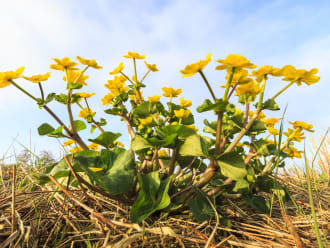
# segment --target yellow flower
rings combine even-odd
[[[256,77],[256,81],[259,82],[260,82],[264,79],[263,78],[265,75],[280,76],[282,75],[281,70],[280,68],[272,68],[274,67],[270,65],[267,65],[263,66],[258,68],[260,69],[252,71],[252,76]]]
[[[83,64],[91,67],[95,69],[101,69],[104,67],[97,65],[99,64],[95,61],[97,60],[91,59],[93,60],[85,59],[84,59],[79,56],[77,56],[77,58],[81,64]]]
[[[262,112],[260,112],[257,118],[257,120],[261,120],[265,118],[266,117],[264,113]],[[254,113],[251,109],[248,113],[248,115],[251,119],[252,117],[254,114]]]
[[[88,145],[88,148],[92,150],[98,150],[99,149],[99,145],[95,143],[90,143],[92,144]]]
[[[232,79],[231,86],[233,86],[237,84],[245,84],[253,82],[253,80],[252,79],[247,77],[248,75],[248,71],[244,69],[237,69],[234,74]],[[227,82],[228,80],[229,82],[230,74],[230,70],[229,69],[225,78]],[[226,86],[224,85],[222,86],[219,87],[221,88],[226,88]]]
[[[281,118],[274,118],[273,117],[269,118],[262,121],[266,124],[267,127],[272,127],[281,120],[283,119]]]
[[[274,135],[278,135],[279,134],[279,130],[276,129],[270,126],[268,126],[268,130],[270,134]]]
[[[75,153],[83,151],[84,150],[80,147],[74,147],[68,151],[71,153]]]
[[[64,146],[72,146],[70,145],[75,144],[75,141],[74,140],[68,140],[64,142],[63,145]]]
[[[77,71],[77,72],[70,70],[67,71],[68,77],[68,83],[74,83],[74,82],[81,85],[86,85],[88,84],[84,81],[86,80],[90,77],[89,76],[82,74],[84,75],[81,75],[82,71],[80,70]],[[63,76],[63,80],[66,81],[67,81],[66,76]],[[77,82],[75,81],[78,80]]]
[[[303,69],[299,69],[297,70],[294,66],[290,65],[287,65],[282,68],[281,72],[284,77],[282,80],[287,81],[295,81],[299,87],[302,83],[302,82],[307,83],[305,84],[310,85],[316,83],[320,80],[320,77],[315,75],[318,71],[318,69],[314,68],[309,71]]]
[[[188,107],[192,106],[192,101],[190,100],[185,100],[182,96],[180,99],[180,105],[183,107]]]
[[[132,81],[136,83],[138,83],[138,81],[135,75],[132,76]]]
[[[294,141],[300,142],[305,139],[304,134],[300,128],[297,132],[296,130],[294,137],[293,136],[291,140]],[[288,128],[288,132],[283,132],[284,135],[288,137],[292,135],[293,134],[295,130]]]
[[[97,113],[93,112],[92,111],[92,110],[88,108],[86,108],[82,109],[79,113],[78,116],[81,117],[86,120],[88,116],[92,116],[92,117]]]
[[[238,115],[243,114],[242,110],[237,108],[236,107],[234,114],[234,115]]]
[[[158,156],[161,157],[168,156],[168,155],[165,149],[160,150],[158,152]]]
[[[65,57],[61,60],[57,58],[53,58],[53,60],[58,64],[54,64],[50,65],[51,70],[52,69],[64,71],[65,69],[70,70],[76,70],[78,69],[74,67],[78,65],[78,63],[71,61],[71,59],[67,57]]]
[[[103,168],[95,167],[88,167],[91,171],[96,172],[103,171]]]
[[[159,71],[156,66],[156,64],[148,64],[145,60],[144,62],[145,64],[148,69],[153,72]]]
[[[159,101],[161,97],[162,96],[156,95],[155,95],[151,97],[148,97],[148,100],[151,102],[159,102]]]
[[[145,59],[145,56],[143,55],[138,54],[140,53],[134,52],[129,52],[127,53],[129,54],[122,56],[126,58],[139,59]]]
[[[119,146],[124,148],[125,147],[123,143],[119,141],[114,141],[114,144],[118,146],[119,148]]]
[[[288,156],[292,158],[293,159],[294,157],[298,158],[302,158],[301,153],[305,153],[303,151],[299,151],[294,147],[290,147],[285,149],[284,148],[284,152],[288,154]]]
[[[81,96],[79,97],[88,98],[92,96],[96,94],[94,93],[90,93],[82,92],[78,92],[74,94]]]
[[[22,77],[21,73],[22,74],[25,68],[26,67],[21,67],[16,70],[17,71],[12,71],[0,72],[0,88],[3,88],[9,86],[11,84],[10,81],[11,80],[16,79]]]
[[[102,100],[102,105],[105,105],[110,106],[108,105],[113,103],[113,101],[114,97],[115,99],[115,95],[112,93],[108,93],[108,94],[104,96],[101,100]]]
[[[174,110],[174,113],[177,118],[181,118],[185,119],[186,118],[190,115],[191,111],[189,110],[182,109],[178,110]]]
[[[229,70],[233,68],[248,68],[252,69],[258,67],[252,63],[248,60],[244,56],[236,54],[230,54],[223,60],[216,60],[217,62],[223,64],[216,67],[217,70],[221,70],[225,69]]]
[[[143,126],[147,126],[151,124],[153,119],[150,115],[149,117],[142,119],[144,118],[138,118],[140,122],[141,125]]]
[[[292,122],[289,121],[290,124],[292,124],[294,129],[299,128],[303,129],[310,132],[314,132],[314,130],[312,130],[313,126],[314,125],[308,124],[302,121],[298,121]]]
[[[198,127],[197,129],[195,125],[185,125],[188,127],[196,131],[197,133],[199,131]]]
[[[163,92],[163,96],[168,97],[176,97],[182,93],[182,89],[178,89],[176,90],[171,87],[170,88],[166,87],[163,87],[162,89],[164,93]]]
[[[124,76],[120,75],[122,76],[115,76],[114,80],[108,80],[108,83],[104,85],[106,86],[104,87],[108,88],[115,96],[117,96],[122,93],[127,92],[129,90],[127,86],[125,85],[125,81],[127,80]]]
[[[113,71],[109,73],[111,75],[115,75],[120,73],[125,67],[123,62],[121,62]]]
[[[205,60],[200,60],[199,62],[188,65],[182,70],[179,71],[183,74],[183,77],[190,77],[197,73],[198,72],[204,69],[204,67],[208,65],[208,64],[211,60],[212,53],[211,55],[211,53],[207,54],[207,55]]]
[[[259,83],[256,83],[252,81],[249,83],[240,85],[240,86],[236,88],[236,94],[234,95],[240,95],[245,94],[250,96],[255,97],[261,92],[261,88],[259,87]]]
[[[34,83],[38,83],[42,81],[47,81],[50,76],[50,75],[49,71],[48,73],[41,75],[36,75],[29,77],[22,77],[25,79]]]

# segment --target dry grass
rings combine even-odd
[[[208,247],[318,247],[317,241],[312,225],[312,220],[305,177],[302,171],[293,170],[282,174],[279,178],[288,188],[298,207],[294,205],[292,201],[284,203],[285,209],[281,208],[279,203],[275,199],[271,215],[262,214],[244,204],[239,200],[224,200],[225,205],[218,209],[219,215],[230,220],[231,225],[220,223],[214,231],[216,224],[214,220],[201,223],[196,223],[188,212],[184,212],[179,216],[171,215],[166,218],[156,219],[149,218],[143,225],[131,224],[128,219],[128,207],[120,205],[115,201],[91,192],[84,193],[76,188],[60,188],[53,184],[43,187],[34,184],[28,173],[36,168],[19,165],[17,169],[16,183],[12,184],[14,167],[0,167],[1,172],[0,191],[0,247],[133,247],[205,247],[208,242]],[[314,201],[319,228],[324,242],[330,243],[329,180],[330,158],[327,147],[330,143],[328,138],[326,143],[322,146],[318,159],[314,164],[319,166],[317,174],[312,172]],[[66,191],[67,195],[62,192]]]

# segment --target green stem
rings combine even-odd
[[[228,82],[227,82],[225,91],[223,99],[224,102],[225,100],[226,102],[227,98],[231,84],[233,77],[233,76],[235,72],[235,68],[234,66],[231,70]]]
[[[138,82],[137,73],[136,64],[136,60],[137,59],[133,58],[134,67],[135,77],[136,82],[135,87],[136,92],[138,96],[138,97],[141,104],[143,102],[141,94],[139,90],[139,87],[137,86]]]
[[[141,80],[141,84],[150,72],[150,70],[148,70]]]
[[[41,93],[42,100],[45,101],[43,88],[42,87],[41,83],[39,81],[38,85]]]
[[[204,74],[202,70],[197,71],[199,72],[203,79],[212,97],[215,103],[217,100],[213,91],[209,83]]]
[[[177,154],[177,150],[178,149],[174,148],[172,153],[172,157],[169,163],[169,175],[172,175],[174,171],[175,167],[176,156]]]
[[[13,85],[25,94],[31,98],[35,101],[37,102],[38,101],[37,98],[32,95],[17,84],[12,80],[9,80],[11,83]]]
[[[273,100],[277,97],[292,85],[297,81],[293,81],[291,82],[282,89],[271,98]]]

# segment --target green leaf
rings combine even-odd
[[[258,132],[256,133],[262,132],[266,130],[266,127],[264,123],[260,120],[255,120],[250,129],[249,128],[249,133],[254,132]]]
[[[202,222],[211,219],[213,216],[214,218],[214,211],[208,201],[208,200],[204,198],[209,196],[207,196],[203,197],[199,191],[195,191],[195,197],[189,200],[188,202],[188,206],[194,217],[198,222]]]
[[[194,124],[194,116],[190,113],[188,117],[183,119],[182,119],[181,123],[184,125],[190,125]]]
[[[245,168],[245,164],[244,161],[240,155],[234,152],[228,152],[230,153],[225,153],[217,157],[217,163],[220,168],[222,174],[225,176],[234,180],[238,180],[243,178],[246,176],[247,172]]]
[[[48,134],[46,134],[48,135],[46,136],[59,138],[64,137],[68,137],[62,133],[64,126],[61,126],[59,127],[55,130],[52,132]]]
[[[38,134],[42,136],[47,135],[51,133],[55,130],[52,126],[47,123],[43,123],[42,125],[38,127]]]
[[[196,110],[200,113],[212,110],[217,111],[225,111],[228,104],[228,102],[221,99],[216,102],[217,103],[212,103],[211,100],[207,99],[203,102],[203,104],[199,106],[198,106]]]
[[[136,107],[133,111],[133,115],[135,115],[141,118],[144,118],[149,116],[155,113],[159,113],[163,111],[164,110],[164,106],[159,102],[154,103],[152,102],[146,101]]]
[[[208,150],[207,145],[205,142],[199,135],[195,134],[186,138],[184,142],[181,146],[179,150],[179,154],[182,156],[195,156],[208,157]]]
[[[266,156],[270,155],[270,151],[269,153],[267,146],[268,148],[268,142],[262,139],[260,139],[252,143],[252,145],[256,152],[264,156]]]
[[[277,103],[272,99],[268,99],[265,103],[264,101],[263,108],[264,109],[266,109],[275,111],[280,110],[280,109]]]
[[[248,194],[250,195],[243,195],[242,197],[245,202],[246,202],[252,207],[264,213],[269,213],[270,209],[270,202],[265,200],[262,196],[255,196]]]
[[[123,114],[121,113],[125,113],[122,108],[114,107],[112,108],[110,108],[104,111],[105,113],[113,115],[117,115],[119,116]]]
[[[84,86],[82,84],[76,83],[68,83],[67,85],[67,89],[80,89]]]
[[[108,148],[112,145],[114,141],[120,137],[121,135],[120,133],[106,132],[104,132],[95,139],[89,139],[89,141],[90,141],[103,146],[107,148]]]
[[[145,175],[141,173],[138,177],[139,184],[141,189],[139,193],[138,197],[136,201],[133,205],[131,209],[130,216],[132,223],[139,223],[156,211],[166,208],[171,202],[170,197],[168,194],[168,190],[169,186],[172,176],[165,179],[161,181],[159,177],[159,172],[152,172]]]
[[[78,132],[87,128],[87,127],[84,121],[79,120],[75,120],[74,122],[76,129],[77,133]],[[69,127],[70,131],[72,131],[72,127],[71,126]]]
[[[51,93],[49,94],[48,94],[45,100],[44,104],[48,104],[50,102],[55,98],[56,94],[57,93]]]
[[[101,152],[97,151],[84,151],[76,154],[75,159],[86,172],[96,183],[107,191],[111,194],[116,195],[122,194],[130,189],[133,184],[135,173],[134,163],[130,153],[122,148],[116,147],[109,150],[103,149]],[[102,168],[102,170],[95,172],[89,168]]]
[[[67,95],[62,93],[60,94],[55,96],[55,100],[63,104],[67,104]]]
[[[237,180],[233,189],[234,192],[248,192],[249,188],[249,184],[248,181],[247,181],[244,179],[241,179]]]
[[[145,149],[154,147],[147,141],[149,140],[147,140],[141,136],[137,136],[132,140],[132,144],[131,144],[133,152],[134,151],[139,151]]]

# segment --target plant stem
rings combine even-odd
[[[199,72],[203,79],[212,97],[215,103],[217,100],[213,91],[209,83],[204,74],[202,70],[197,71]]]
[[[11,83],[13,85],[25,94],[31,98],[35,101],[37,102],[38,101],[37,98],[32,95],[17,84],[12,80],[9,80]]]
[[[226,102],[227,98],[231,84],[233,77],[233,76],[235,72],[235,68],[234,66],[231,70],[228,82],[227,82],[225,91],[223,99],[224,102],[225,100]]]
[[[277,97],[292,85],[297,81],[293,81],[291,82],[282,89],[271,98],[273,100]]]
[[[136,92],[138,96],[140,103],[144,102],[142,100],[141,92],[140,94],[139,88],[137,84],[138,84],[137,72],[136,65],[136,60],[137,59],[133,58],[134,67],[135,77],[136,82],[135,87]]]
[[[150,70],[148,70],[141,80],[140,82],[142,83],[147,76],[150,72]]]
[[[171,159],[169,163],[169,175],[172,175],[174,171],[175,167],[175,164],[177,152],[177,148],[174,148],[172,154]]]
[[[44,101],[45,100],[44,95],[43,89],[41,84],[39,81],[38,85],[41,93],[42,100]]]

